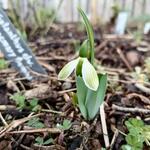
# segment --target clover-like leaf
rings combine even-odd
[[[61,80],[66,80],[64,79],[68,78],[69,75],[73,72],[77,65],[79,60],[79,58],[76,59],[71,61],[64,66],[61,70],[58,75],[58,79]]]
[[[96,91],[99,85],[99,81],[97,73],[95,69],[90,63],[87,58],[84,58],[84,59],[82,67],[82,76],[86,86],[90,89]]]

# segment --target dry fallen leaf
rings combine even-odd
[[[25,91],[24,96],[25,94],[26,99],[30,99],[35,98],[39,99],[39,100],[47,98],[50,96],[50,86],[47,84],[42,84],[40,85],[36,88],[34,88],[30,90]]]

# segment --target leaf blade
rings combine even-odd
[[[90,52],[91,58],[91,62],[93,65],[94,61],[94,35],[92,27],[86,15],[83,10],[79,7],[78,6],[78,11],[79,11],[84,21],[84,22],[88,36],[90,48],[91,54]]]
[[[97,90],[98,91],[93,91],[89,89],[87,93],[86,104],[87,109],[88,113],[88,117],[90,120],[94,118],[99,109],[100,104],[102,103],[104,99],[107,86],[107,77],[106,73],[105,75],[100,74],[102,75],[98,75],[99,77],[99,86]]]
[[[79,108],[84,118],[87,119],[87,110],[85,106],[85,103],[87,91],[88,90],[84,83],[83,79],[79,76],[78,76],[76,80],[77,94],[78,100]]]

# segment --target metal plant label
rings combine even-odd
[[[5,12],[0,7],[0,49],[4,54],[5,58],[9,60],[10,61],[12,66],[16,68],[21,74],[29,80],[33,80],[33,76],[31,74],[31,70],[38,73],[45,74],[46,74],[45,70],[40,66],[36,60],[34,55],[33,55],[31,50],[27,45],[24,40],[20,37],[15,28],[8,18]]]
[[[150,22],[146,22],[144,26],[144,34],[148,34],[150,31]]]
[[[124,34],[126,28],[128,17],[128,12],[120,12],[117,18],[116,23],[115,30],[115,34],[122,35]]]

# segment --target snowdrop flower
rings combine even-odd
[[[79,64],[81,67],[81,74],[80,74],[82,77],[86,86],[90,89],[96,91],[99,85],[99,82],[96,70],[95,69],[88,60],[88,59],[84,57],[80,57],[76,59],[71,61],[65,65],[59,73],[58,75],[58,79],[60,80],[64,80],[69,77],[71,73],[75,70],[76,70],[76,74],[78,77],[77,68]]]

